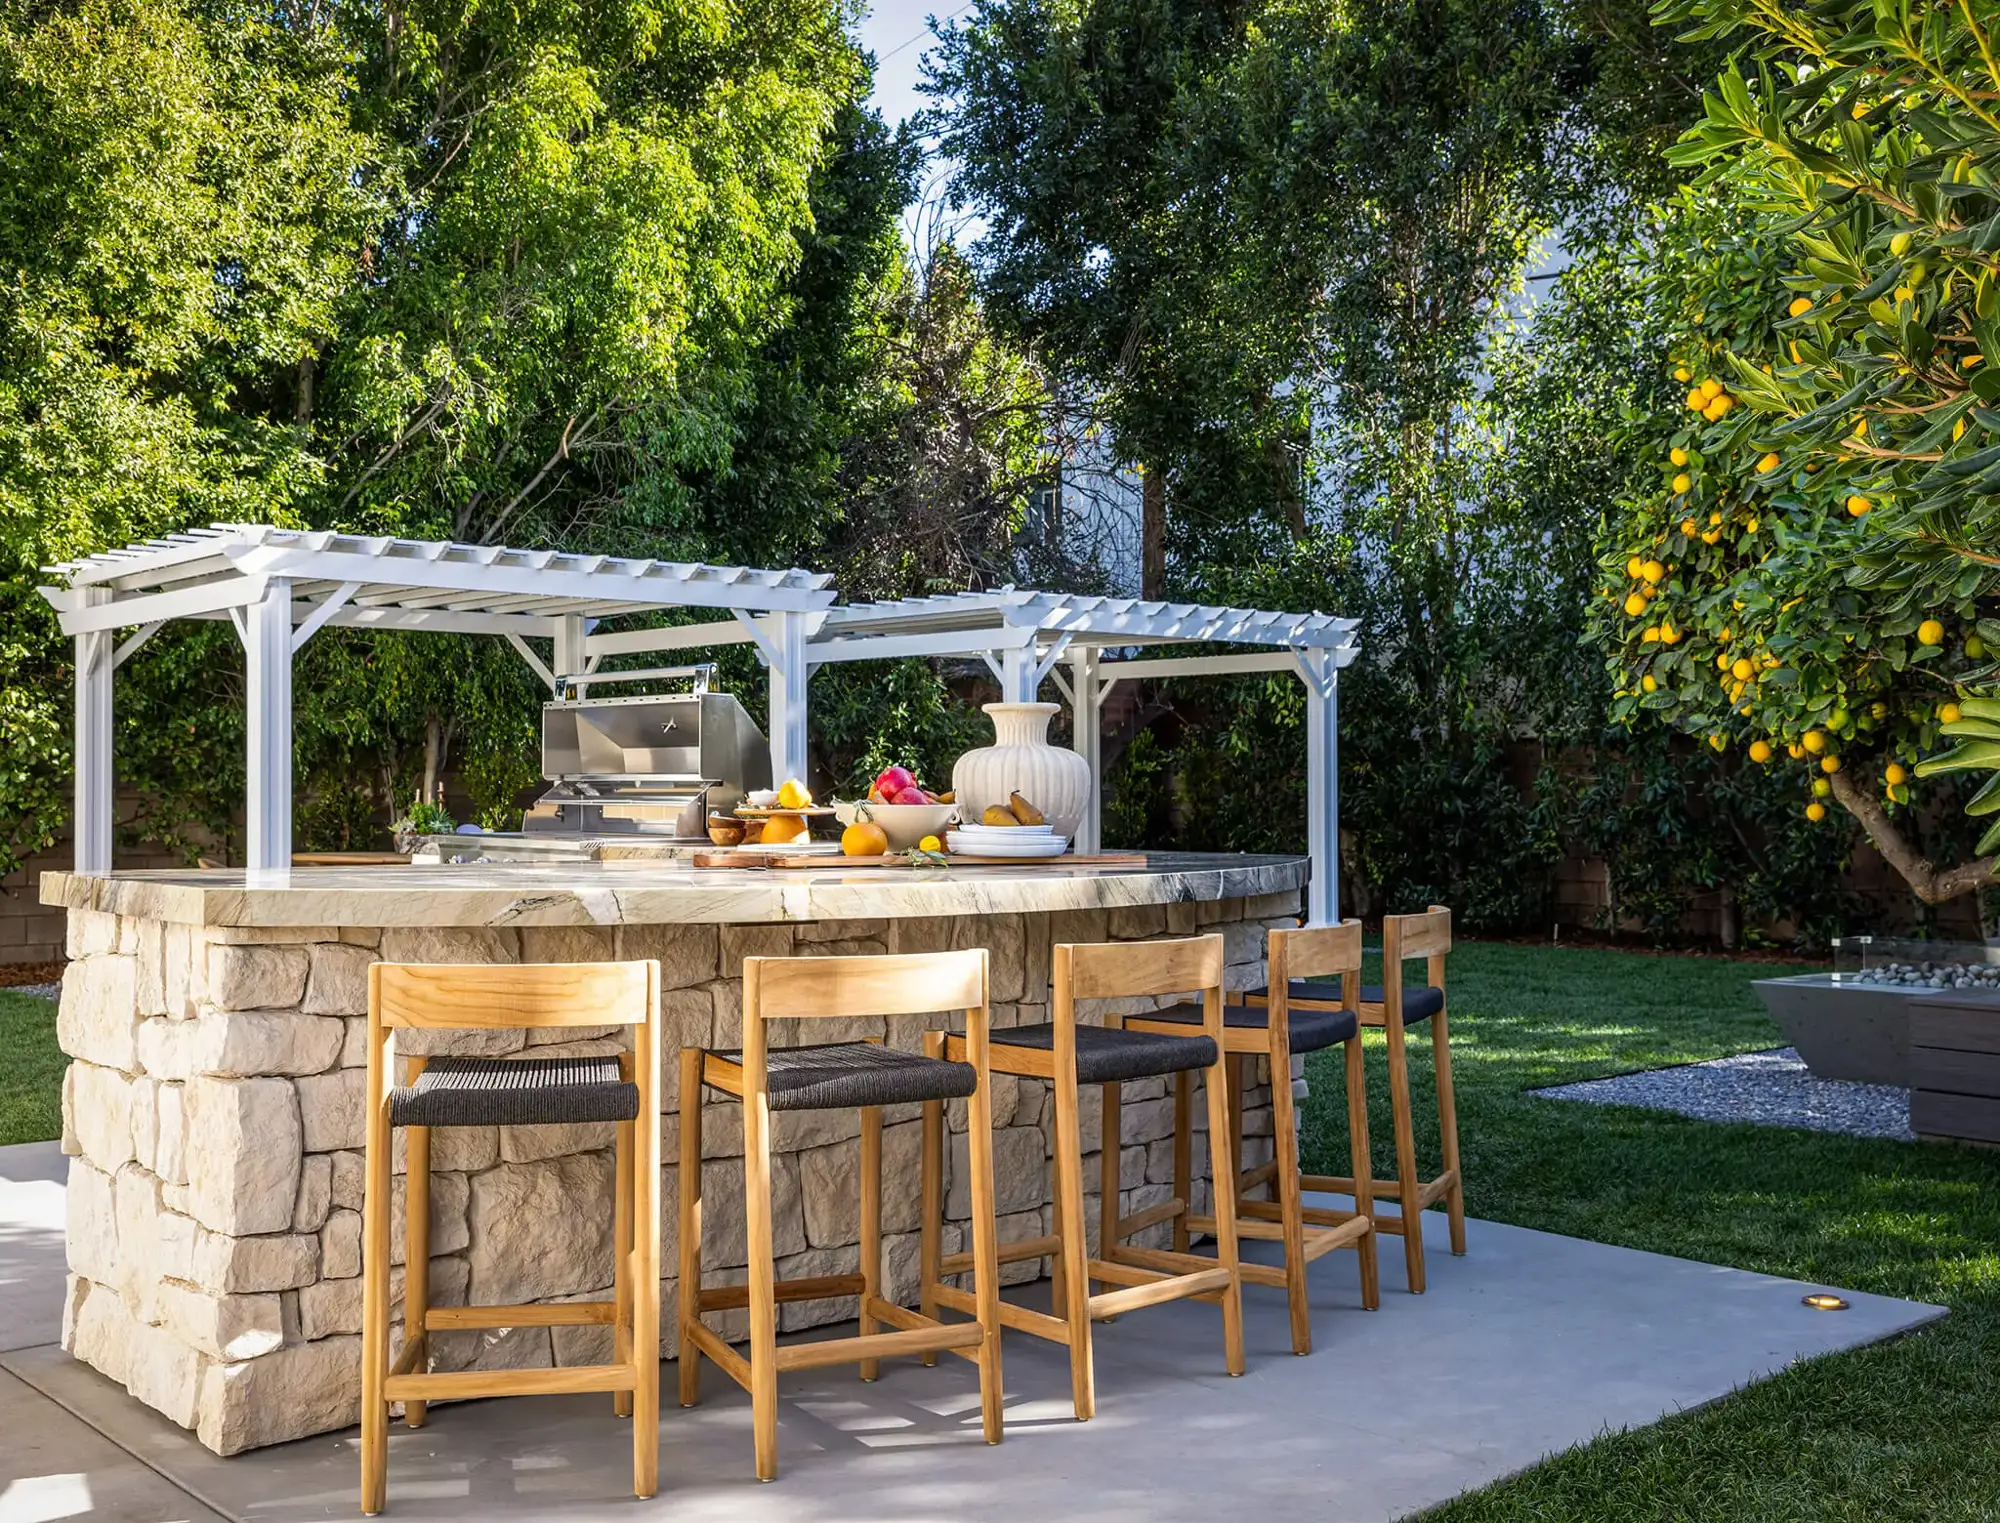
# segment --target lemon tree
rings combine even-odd
[[[1672,415],[1634,420],[1629,440],[1656,459],[1657,475],[1606,519],[1600,623],[1612,651],[1621,719],[1653,712],[1758,765],[1797,768],[1807,821],[1844,808],[1922,899],[1937,903],[1994,881],[1990,855],[1939,866],[1913,833],[1915,766],[1964,722],[1964,698],[2000,677],[2000,389],[2000,281],[2000,66],[1983,7],[1871,0],[1798,9],[1749,0],[1662,0],[1657,20],[1747,44],[1745,63],[1726,72],[1672,158],[1699,175],[1655,225],[1655,297],[1678,314],[1666,363],[1681,387]]]

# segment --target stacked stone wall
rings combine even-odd
[[[1296,923],[1296,893],[1247,900],[1039,914],[769,925],[433,930],[202,928],[71,911],[58,1034],[72,1061],[64,1086],[70,1277],[63,1345],[223,1455],[349,1425],[358,1416],[365,999],[370,962],[548,962],[657,957],[663,969],[663,1357],[673,1358],[679,1108],[677,1053],[682,1044],[736,1045],[740,1039],[742,958],[989,948],[995,1027],[1048,1020],[1052,944],[1222,932],[1232,990],[1262,982],[1265,929]],[[608,1298],[611,1281],[612,1128],[604,1126],[438,1129],[433,1135],[431,1287],[437,1305]],[[787,1278],[853,1272],[858,1259],[858,1114],[814,1111],[775,1118],[774,1213],[778,1273]],[[1003,1242],[1049,1231],[1053,1112],[1046,1084],[994,1076],[996,1182]],[[703,1116],[704,1259],[717,1284],[745,1275],[740,1111],[712,1095]],[[529,1328],[436,1335],[434,1367],[452,1370],[608,1361],[608,1328]],[[920,1190],[918,1108],[905,1105],[885,1116],[885,1257],[889,1294],[915,1301]],[[1126,1216],[1171,1196],[1172,1102],[1165,1080],[1124,1088],[1120,1212]],[[400,1051],[549,1056],[619,1050],[621,1029],[401,1034]],[[960,1248],[969,1211],[961,1103],[951,1110],[945,1248]],[[924,1020],[799,1024],[777,1041],[875,1036],[915,1048]],[[1268,1074],[1246,1091],[1246,1165],[1270,1157]],[[1099,1095],[1082,1094],[1086,1191],[1099,1190]],[[784,1306],[786,1331],[851,1317],[851,1300]],[[397,1146],[393,1263],[402,1265],[402,1148]],[[1195,1148],[1198,1209],[1207,1207],[1205,1147]],[[1039,1264],[1011,1265],[1010,1279],[1034,1279]]]

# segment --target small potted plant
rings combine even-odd
[[[456,829],[456,823],[441,803],[429,802],[418,799],[413,804],[408,814],[391,825],[397,851],[408,853],[414,853],[422,843],[422,838],[429,835],[452,834]]]

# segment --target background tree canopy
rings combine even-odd
[[[932,109],[893,132],[866,104],[871,71],[836,0],[394,9],[325,4],[245,14],[204,0],[0,0],[0,723],[0,867],[51,839],[66,817],[68,650],[32,589],[42,563],[197,522],[240,519],[832,570],[851,598],[1021,581],[1354,613],[1366,640],[1342,703],[1346,903],[1370,912],[1448,900],[1468,925],[1546,926],[1564,860],[1603,860],[1616,921],[1674,935],[1699,895],[1721,920],[1823,936],[1853,913],[1841,877],[1864,831],[1927,901],[1991,882],[1952,791],[1911,775],[1963,723],[1940,707],[1990,680],[1988,391],[1991,266],[1991,40],[1971,9],[1662,0],[1655,15],[1602,0],[982,0],[940,30],[926,61]],[[507,823],[533,773],[535,684],[491,642],[339,632],[313,641],[299,683],[299,814],[306,845],[362,845],[449,772],[488,823]],[[1111,715],[1112,833],[1144,844],[1288,849],[1304,796],[1297,696],[1286,680],[1123,688]],[[121,675],[117,755],[140,812],[126,833],[184,849],[228,836],[240,784],[240,660],[224,631],[165,632]],[[976,682],[917,662],[885,673],[826,672],[814,687],[816,767],[838,779],[893,758],[938,772],[978,731]],[[1066,531],[1061,484],[1131,468],[1137,540],[1129,567]],[[903,225],[930,151],[979,232],[960,243]],[[740,648],[724,664],[743,688],[757,676]]]

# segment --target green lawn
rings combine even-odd
[[[1717,960],[1468,943],[1451,957],[1453,1050],[1469,1211],[1480,1217],[1840,1286],[1950,1305],[1954,1314],[1934,1329],[1867,1350],[1811,1362],[1715,1405],[1636,1432],[1610,1435],[1430,1515],[1441,1523],[1587,1523],[1704,1520],[1766,1523],[1992,1520],[2000,1517],[2000,1152],[1688,1121],[1662,1113],[1532,1099],[1525,1089],[1781,1044],[1749,985],[1752,978],[1782,971]],[[1338,1052],[1315,1055],[1306,1147],[1314,1168],[1347,1172]],[[1381,1174],[1393,1173],[1380,1042],[1371,1048],[1371,1118]],[[1427,1052],[1418,1043],[1414,1062],[1420,1147],[1434,1161],[1437,1131]],[[1400,1284],[1400,1256],[1388,1238],[1384,1286]]]
[[[60,1091],[67,1059],[56,1046],[56,1002],[0,990],[0,1145],[49,1140],[61,1135]]]

